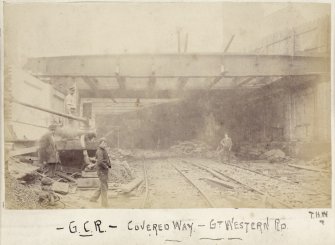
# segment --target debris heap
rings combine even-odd
[[[119,149],[109,149],[108,152],[111,162],[111,169],[109,172],[109,181],[116,183],[127,183],[133,179],[134,179],[134,172],[129,166],[128,162],[132,160],[133,159],[133,155],[131,151],[127,150]]]
[[[244,159],[252,160],[256,160],[260,158],[260,156],[266,152],[266,149],[262,145],[246,144],[240,147],[238,154],[238,156]]]
[[[289,160],[289,159],[283,151],[279,149],[273,149],[268,151],[267,151],[260,156],[260,159],[265,159],[271,162],[272,163],[279,162],[283,162]]]
[[[109,172],[109,180],[110,182],[119,183],[127,183],[134,179],[134,173],[129,166],[127,162],[128,161],[123,161],[115,160],[117,161],[112,161],[111,166],[111,168]]]
[[[9,174],[6,174],[5,181],[5,186],[6,190],[5,192],[6,204],[6,208],[13,209],[37,209],[44,208],[39,204],[38,199],[39,201],[39,196],[38,191],[34,190],[32,187],[21,184],[21,183]]]
[[[268,161],[272,163],[279,162],[284,162],[290,159],[282,150],[274,145],[264,143],[261,143],[257,144],[245,144],[241,146],[238,152],[238,156],[243,159],[252,160],[264,160]]]
[[[178,155],[194,155],[194,154],[198,155],[205,154],[211,151],[210,147],[206,144],[202,142],[198,141],[186,141],[182,142],[179,142],[175,145],[171,146],[170,149],[171,151]]]

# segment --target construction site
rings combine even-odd
[[[331,139],[330,12],[329,8],[303,19],[299,7],[285,5],[266,15],[258,24],[264,27],[255,40],[245,39],[248,48],[239,48],[242,32],[222,31],[225,38],[223,48],[213,52],[198,51],[191,45],[197,37],[179,29],[175,33],[174,52],[119,52],[104,54],[63,55],[27,57],[20,66],[5,61],[5,91],[4,96],[5,114],[5,206],[9,209],[60,209],[101,208],[100,199],[91,201],[97,189],[102,190],[101,176],[96,165],[100,162],[97,151],[102,141],[106,143],[105,151],[110,165],[108,171],[107,208],[331,208]],[[53,135],[48,139],[54,141],[58,159],[53,161],[55,168],[51,175],[46,161],[42,160],[43,137],[51,130]]]

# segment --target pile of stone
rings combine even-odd
[[[39,203],[39,196],[38,191],[34,190],[31,186],[27,186],[23,184],[22,184],[16,179],[9,174],[6,174],[5,181],[6,190],[5,195],[6,204],[6,208],[13,209],[38,209],[43,208]]]
[[[279,149],[274,149],[267,151],[261,155],[259,156],[261,157],[258,158],[263,159],[270,161],[271,163],[284,162],[289,160],[289,159],[283,151]]]
[[[111,163],[111,168],[109,172],[109,181],[115,183],[127,183],[134,179],[135,177],[134,171],[129,166],[127,161],[122,161],[116,160]]]
[[[134,159],[134,155],[131,150],[120,149],[114,148],[116,149],[108,149],[108,153],[112,161],[114,160],[125,161],[130,161]]]
[[[209,146],[206,144],[202,142],[198,141],[185,141],[183,142],[178,142],[178,144],[171,146],[170,149],[173,152],[178,155],[194,155],[205,154],[209,152],[211,150]]]
[[[259,157],[266,152],[266,150],[264,146],[259,144],[246,144],[241,146],[238,152],[238,156],[242,158],[243,159],[253,160],[257,160],[261,158]]]
[[[284,151],[277,147],[276,147],[271,143],[268,144],[264,143],[252,143],[248,144],[245,144],[241,146],[238,152],[238,156],[243,159],[252,160],[265,160],[271,162],[271,163],[282,162],[288,161],[290,158],[286,155]]]
[[[130,168],[129,163],[130,161],[134,159],[134,155],[133,154],[130,150],[118,149],[109,149],[108,152],[111,162],[111,171],[109,171],[109,179],[111,182],[118,183],[127,183],[133,179],[134,179],[134,171]]]

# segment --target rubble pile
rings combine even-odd
[[[260,158],[260,156],[266,152],[266,150],[264,146],[255,144],[255,145],[250,144],[246,144],[246,145],[241,146],[238,153],[239,157],[250,160],[256,160]]]
[[[289,160],[289,159],[283,151],[279,149],[274,149],[267,151],[261,155],[260,154],[260,159],[264,159],[270,161],[272,163],[279,162],[283,162]]]
[[[116,183],[121,183],[121,184],[130,182],[130,181],[134,179],[134,171],[132,170],[131,169],[126,161],[120,161],[116,160],[118,161],[112,161],[111,166],[111,168],[109,172],[109,181]]]
[[[130,161],[133,160],[134,156],[134,154],[129,150],[120,149],[114,148],[116,149],[109,149],[108,151],[109,157],[110,155],[111,160]]]
[[[109,149],[108,152],[109,155],[111,160],[111,171],[109,171],[109,181],[116,183],[127,183],[133,179],[134,179],[134,172],[129,166],[128,161],[131,161],[134,157],[131,151],[127,150],[119,149]]]
[[[5,183],[6,190],[5,194],[6,202],[6,208],[13,209],[38,209],[43,207],[39,205],[38,199],[39,201],[39,196],[38,191],[31,187],[32,186],[27,186],[22,184],[17,180],[9,174],[6,174]]]
[[[246,144],[241,146],[238,152],[238,156],[243,159],[252,160],[264,160],[268,161],[272,163],[279,162],[284,162],[290,159],[279,147],[274,147],[275,145],[263,143],[253,144],[249,143],[251,144]]]
[[[197,155],[201,154],[205,154],[211,151],[210,147],[206,144],[202,142],[198,141],[185,141],[183,142],[178,142],[178,144],[171,146],[170,149],[173,152],[178,155],[192,155],[196,154]]]

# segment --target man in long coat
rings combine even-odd
[[[41,137],[40,141],[39,152],[40,162],[41,162],[46,166],[47,170],[47,175],[50,177],[54,177],[56,169],[56,166],[60,161],[55,140],[55,132],[57,128],[57,125],[50,125],[49,128],[49,132],[48,132]]]

